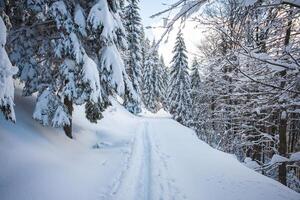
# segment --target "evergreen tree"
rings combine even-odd
[[[12,50],[10,54],[12,60],[19,68],[19,76],[21,81],[25,83],[23,95],[31,95],[37,91],[38,97],[33,117],[44,125],[48,125],[56,127],[63,127],[68,137],[72,138],[72,118],[73,104],[86,105],[86,116],[90,121],[95,122],[102,117],[101,113],[110,103],[109,96],[116,94],[121,96],[125,94],[125,88],[127,94],[133,94],[133,88],[125,70],[124,64],[119,52],[120,48],[124,47],[124,39],[125,31],[122,25],[119,9],[119,1],[98,0],[94,2],[86,1],[75,2],[70,0],[50,1],[30,1],[25,5],[18,0],[8,2],[8,6],[16,12],[11,16],[12,26],[12,40],[10,46]]]
[[[109,96],[116,94],[122,96],[126,95],[129,96],[133,96],[136,94],[125,70],[125,66],[121,55],[126,49],[125,30],[121,16],[121,11],[119,3],[123,3],[123,1],[114,1],[100,0],[93,5],[87,17],[87,28],[91,39],[86,41],[86,45],[89,49],[94,59],[98,65],[99,75],[100,73],[101,98],[97,103],[89,102],[86,105],[87,110],[86,111],[87,116],[90,121],[95,122],[103,117],[101,112],[105,110],[110,103]],[[102,19],[98,17],[102,15]]]
[[[5,49],[6,41],[6,27],[3,20],[1,16],[0,17],[0,89],[0,109],[3,113],[5,117],[5,118],[10,120],[15,121],[14,104],[13,99],[14,101],[14,89],[13,80],[12,76],[17,73],[17,68],[13,67],[8,57],[7,53]]]
[[[191,73],[190,78],[191,76],[191,98],[194,99],[193,102],[196,103],[197,93],[200,93],[201,87],[202,86],[201,79],[199,71],[199,64],[196,59],[195,57],[194,59],[191,68]]]
[[[141,69],[143,75],[145,73],[143,72],[146,64],[146,62],[150,48],[150,43],[149,39],[145,36],[145,33],[143,28],[142,26],[141,37],[141,57],[142,55],[141,66],[142,66]]]
[[[142,59],[141,50],[140,45],[141,47],[141,19],[139,13],[138,0],[130,0],[125,8],[125,26],[127,33],[127,42],[128,44],[126,60],[126,70],[130,79],[131,79],[133,86],[134,93],[130,93],[130,95],[126,94],[124,100],[124,104],[127,109],[131,112],[135,114],[141,112],[141,102],[140,98],[141,90],[140,92],[141,78],[142,74],[141,73],[141,63]]]
[[[191,92],[190,92],[192,103],[191,105],[192,109],[192,118],[191,127],[196,131],[198,135],[201,139],[206,140],[201,134],[205,133],[202,127],[202,123],[200,122],[206,121],[205,116],[206,111],[207,113],[207,106],[203,105],[204,103],[203,101],[205,97],[204,98],[203,84],[202,84],[200,75],[199,70],[199,64],[195,57],[193,61],[191,68],[191,75],[190,73],[191,81]]]
[[[163,107],[166,109],[167,109],[167,99],[169,79],[170,79],[169,76],[169,70],[165,64],[163,57],[164,56],[160,56],[161,75],[162,84],[161,89],[161,98],[160,102],[161,102]]]
[[[155,48],[155,42],[153,42],[152,50],[150,50],[146,61],[145,66],[143,77],[143,102],[146,108],[150,111],[155,113],[156,112],[161,108],[160,103],[162,91],[162,85],[163,87],[161,73],[162,69],[159,60],[158,52]]]
[[[168,93],[169,112],[173,115],[174,119],[181,123],[185,125],[189,125],[190,115],[190,107],[191,103],[190,92],[190,82],[188,70],[188,59],[186,54],[187,52],[182,33],[180,31],[177,36],[175,46],[173,51],[174,55],[171,63],[172,63],[170,75],[170,87]]]

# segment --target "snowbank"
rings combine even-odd
[[[77,200],[88,200],[98,199],[106,191],[109,184],[118,171],[124,159],[124,155],[121,151],[126,152],[128,147],[125,144],[130,143],[132,131],[135,122],[129,113],[120,111],[123,110],[121,106],[116,105],[105,112],[103,116],[111,116],[104,119],[98,124],[92,124],[85,119],[82,107],[75,107],[74,130],[76,140],[71,140],[66,137],[62,130],[52,128],[44,127],[32,119],[35,98],[31,97],[21,97],[19,89],[15,98],[16,110],[16,116],[18,120],[16,124],[6,121],[1,114],[0,117],[0,200],[55,200],[64,200],[68,199]]]

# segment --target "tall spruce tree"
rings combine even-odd
[[[195,57],[193,60],[193,62],[191,68],[190,78],[191,80],[191,98],[194,106],[195,105],[200,101],[199,97],[201,92],[202,86],[201,79],[199,71],[199,64]]]
[[[131,96],[135,94],[132,84],[125,70],[125,66],[121,55],[121,51],[125,51],[126,44],[125,35],[125,29],[122,22],[120,4],[124,1],[115,1],[99,0],[90,10],[87,19],[87,28],[91,39],[87,40],[86,45],[89,49],[93,57],[97,63],[100,76],[101,94],[101,98],[97,103],[89,102],[86,105],[86,115],[90,121],[95,122],[101,118],[102,118],[101,112],[110,104],[110,100],[109,96],[112,96],[116,94],[122,96],[126,95]]]
[[[170,87],[168,91],[168,101],[169,105],[168,107],[169,111],[173,116],[174,119],[181,123],[185,125],[189,125],[190,115],[190,107],[191,103],[190,92],[190,81],[188,69],[188,58],[186,54],[187,52],[185,44],[182,33],[180,31],[177,35],[175,46],[173,51],[174,55],[171,62],[170,81]]]
[[[124,104],[127,109],[131,112],[135,114],[141,112],[141,101],[140,97],[141,91],[140,92],[141,78],[142,74],[141,73],[141,63],[142,59],[141,50],[140,45],[141,47],[141,17],[140,19],[138,4],[139,0],[128,0],[128,4],[125,8],[125,26],[127,33],[127,45],[128,47],[126,53],[126,59],[125,63],[127,72],[132,82],[133,86],[134,93],[129,93],[125,95],[124,100]]]
[[[143,77],[143,91],[142,89],[143,97],[143,102],[146,108],[150,111],[155,113],[159,110],[161,106],[160,103],[162,92],[162,88],[163,86],[161,74],[162,72],[162,68],[159,60],[159,56],[157,51],[155,48],[155,42],[153,42],[152,48],[149,52],[148,56],[146,60],[144,72]]]
[[[150,43],[149,39],[145,36],[145,33],[143,28],[142,27],[141,36],[141,53],[142,57],[141,64],[142,67],[141,68],[142,74],[144,74],[144,70],[146,63],[149,51],[151,46]]]
[[[169,76],[169,70],[165,64],[163,56],[160,56],[161,75],[162,86],[161,89],[161,99],[162,107],[166,109],[167,109],[167,99],[169,80],[170,79]]]
[[[191,122],[190,126],[197,132],[198,136],[203,140],[202,135],[200,136],[201,131],[204,131],[201,129],[202,125],[201,122],[206,119],[203,119],[203,110],[205,110],[205,106],[203,104],[203,84],[202,84],[200,75],[199,70],[199,64],[196,58],[194,58],[192,63],[190,76],[191,82],[191,92],[190,92],[192,103],[191,105],[192,109],[192,115]]]

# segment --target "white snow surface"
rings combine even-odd
[[[75,107],[73,123],[75,135],[75,140],[68,139],[60,129],[42,127],[39,123],[31,119],[32,112],[34,108],[34,97],[20,97],[21,90],[17,90],[15,100],[18,123],[14,124],[5,120],[1,115],[0,120],[0,200],[64,200],[68,199],[77,200],[167,200],[171,199],[210,200],[260,200],[300,200],[299,194],[271,179],[259,174],[240,163],[231,155],[216,150],[198,139],[193,131],[168,118],[142,116],[138,117],[131,115],[116,102],[104,112],[104,119],[97,124],[91,124],[84,117],[83,107]]]
[[[292,161],[300,161],[300,152],[294,152],[296,153],[292,153],[289,160]]]
[[[255,170],[260,169],[261,166],[255,161],[248,157],[246,157],[244,161],[244,165],[249,168]]]
[[[271,164],[271,165],[276,163],[287,162],[289,161],[289,159],[285,157],[281,156],[277,154],[274,154],[269,164]]]

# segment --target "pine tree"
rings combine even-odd
[[[135,114],[141,112],[141,102],[140,98],[141,90],[140,92],[141,78],[142,74],[141,73],[141,64],[142,58],[140,44],[141,46],[141,19],[139,13],[138,0],[130,0],[127,5],[125,9],[125,19],[126,21],[125,26],[127,33],[127,42],[128,44],[126,60],[126,70],[133,84],[134,94],[129,95],[125,94],[124,103],[125,107],[131,112]]]
[[[191,81],[191,90],[190,94],[192,102],[191,106],[192,108],[192,113],[191,126],[197,133],[200,138],[206,140],[201,134],[205,133],[202,127],[202,123],[201,122],[205,121],[205,113],[207,112],[206,108],[207,107],[203,105],[204,95],[204,90],[199,71],[199,64],[195,57],[193,61],[191,68],[191,75],[190,73]]]
[[[142,68],[141,66],[142,75],[144,73],[143,71],[145,67],[146,63],[146,62],[150,48],[150,43],[149,39],[145,36],[144,28],[142,28],[141,35],[141,53],[142,57],[141,64]]]
[[[199,64],[196,59],[197,58],[194,58],[191,68],[191,73],[190,78],[191,76],[191,98],[196,100],[192,102],[194,102],[196,101],[197,93],[199,93],[201,89],[202,83],[201,84],[201,79],[199,71]]]
[[[167,99],[169,80],[170,79],[169,76],[169,70],[165,64],[163,56],[160,56],[161,75],[162,84],[161,91],[161,98],[160,102],[162,103],[162,107],[166,109],[167,109]]]
[[[162,91],[162,87],[163,87],[161,74],[162,70],[157,50],[155,48],[155,42],[153,42],[152,48],[149,52],[148,56],[146,60],[144,72],[143,77],[143,91],[142,89],[143,97],[143,102],[146,108],[150,111],[155,113],[159,110],[161,106],[160,103]]]
[[[162,108],[162,103],[164,99],[163,96],[164,98],[163,94],[165,85],[163,78],[164,74],[164,69],[159,56],[157,49],[155,41],[154,40],[152,49],[155,49],[153,53],[154,66],[155,84],[155,89],[156,103],[157,105],[155,113],[156,112]]]
[[[174,119],[181,123],[185,125],[189,125],[190,115],[190,107],[191,103],[190,94],[190,82],[188,70],[188,59],[186,54],[187,52],[182,33],[180,31],[177,36],[175,46],[173,51],[174,55],[171,63],[172,63],[170,75],[170,87],[168,93],[169,112],[173,115]]]
[[[74,5],[72,1],[57,1],[50,5],[50,9],[47,17],[55,21],[56,27],[54,28],[60,37],[51,41],[55,53],[53,59],[49,59],[47,64],[42,66],[44,69],[48,64],[56,67],[51,70],[48,77],[53,79],[53,73],[57,76],[56,81],[47,80],[48,85],[42,88],[38,98],[35,111],[33,117],[45,125],[51,125],[55,127],[63,127],[65,132],[68,137],[72,138],[72,120],[73,104],[82,104],[88,101],[92,101],[97,102],[100,97],[100,85],[98,69],[96,64],[86,53],[82,43],[79,39],[80,35],[86,35],[85,30],[85,23],[81,23],[85,20],[82,9],[78,3],[75,7],[75,16],[72,16],[72,9],[74,9]]]
[[[3,20],[1,16],[0,17],[0,89],[0,109],[3,113],[6,119],[7,119],[11,120],[15,122],[14,102],[13,103],[14,97],[14,89],[13,80],[12,76],[17,73],[17,68],[13,67],[8,57],[6,50],[5,50],[7,30]]]
[[[122,51],[125,51],[126,43],[125,38],[125,29],[122,22],[120,4],[124,1],[112,1],[102,0],[96,2],[91,8],[87,18],[87,28],[91,39],[87,40],[86,43],[92,55],[91,55],[97,63],[100,76],[101,94],[101,98],[97,103],[89,102],[86,105],[86,113],[87,117],[90,121],[95,122],[103,117],[102,116],[101,112],[105,110],[110,103],[109,96],[116,94],[121,96],[125,95],[132,96],[135,94],[132,84],[126,72],[123,60],[121,55]],[[100,19],[99,16],[103,16]]]
[[[11,35],[13,39],[10,45],[12,50],[10,54],[13,61],[20,68],[19,76],[21,81],[25,83],[23,95],[31,95],[37,91],[38,97],[33,117],[44,125],[63,127],[68,137],[72,138],[72,118],[73,104],[86,105],[86,116],[90,121],[95,122],[102,117],[101,113],[110,103],[109,95],[117,94],[121,96],[125,94],[125,88],[127,94],[133,94],[133,86],[126,73],[123,61],[118,50],[124,47],[124,39],[125,31],[121,21],[119,10],[119,1],[98,0],[94,2],[88,1],[79,1],[83,4],[69,0],[51,1],[30,1],[26,5],[17,0],[10,2],[8,6],[17,11],[11,16],[13,29]]]

